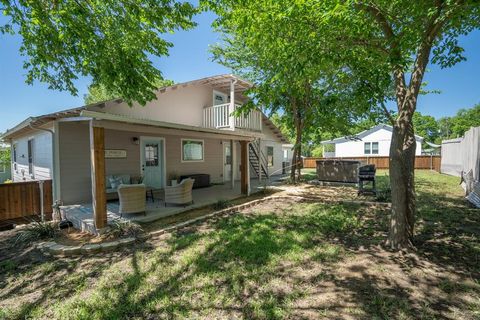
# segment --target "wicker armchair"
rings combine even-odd
[[[165,206],[167,206],[167,203],[187,206],[189,204],[193,203],[192,196],[192,190],[193,184],[195,180],[190,178],[188,178],[183,180],[175,186],[165,186]]]
[[[140,184],[126,185],[123,184],[118,187],[117,191],[118,191],[120,205],[119,209],[120,217],[124,214],[133,213],[142,213],[146,214],[146,187],[144,184]]]

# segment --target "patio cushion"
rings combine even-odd
[[[111,177],[109,180],[111,188],[113,189],[117,189],[122,183],[122,179],[119,177]]]
[[[121,183],[119,184],[131,184],[131,179],[130,175],[126,174],[122,174],[124,175],[107,175],[105,178],[105,187],[107,191],[108,194],[109,190],[108,192],[109,189],[114,189],[116,192],[117,186],[114,188],[112,187],[111,182],[110,180],[113,178],[117,178],[121,179]]]

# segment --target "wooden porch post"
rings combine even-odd
[[[240,141],[241,149],[241,193],[244,194],[248,195],[249,193],[249,180],[248,151],[248,141]]]
[[[105,153],[104,128],[98,127],[94,127],[92,122],[90,122],[90,138],[91,160],[92,200],[94,215],[94,219],[96,230],[107,227],[106,191],[105,193]]]

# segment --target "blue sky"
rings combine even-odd
[[[22,68],[23,59],[18,52],[21,42],[20,36],[0,35],[0,132],[12,127],[29,116],[34,116],[83,105],[83,96],[89,83],[88,77],[77,80],[78,96],[72,96],[68,93],[49,90],[46,85],[38,82],[31,86],[25,84],[25,72]],[[440,90],[442,94],[430,94],[419,98],[418,109],[422,113],[431,115],[437,118],[454,115],[458,109],[471,107],[475,104],[480,102],[479,80],[480,76],[480,31],[476,30],[467,36],[460,39],[460,44],[465,48],[467,60],[449,69],[440,69],[437,65],[429,66],[429,72],[425,78],[430,90]],[[212,13],[203,13],[195,18],[199,25],[195,29],[188,31],[182,31],[164,37],[174,43],[174,47],[170,51],[170,57],[154,58],[154,65],[161,70],[166,78],[181,82],[216,74],[229,73],[228,69],[212,61],[208,46],[218,41],[218,35],[213,32],[210,25],[214,18]],[[0,17],[0,23],[4,21],[4,17]]]

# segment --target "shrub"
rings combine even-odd
[[[222,199],[221,199],[212,205],[212,206],[214,210],[221,210],[229,207],[233,205],[232,204],[231,201]]]
[[[33,242],[44,239],[53,239],[59,235],[59,231],[58,224],[53,222],[44,222],[32,221],[28,226],[18,232],[14,239],[14,245],[27,245]]]
[[[132,237],[136,238],[145,232],[139,224],[129,221],[121,219],[114,219],[109,226],[109,230],[106,235],[110,235],[114,237]]]

